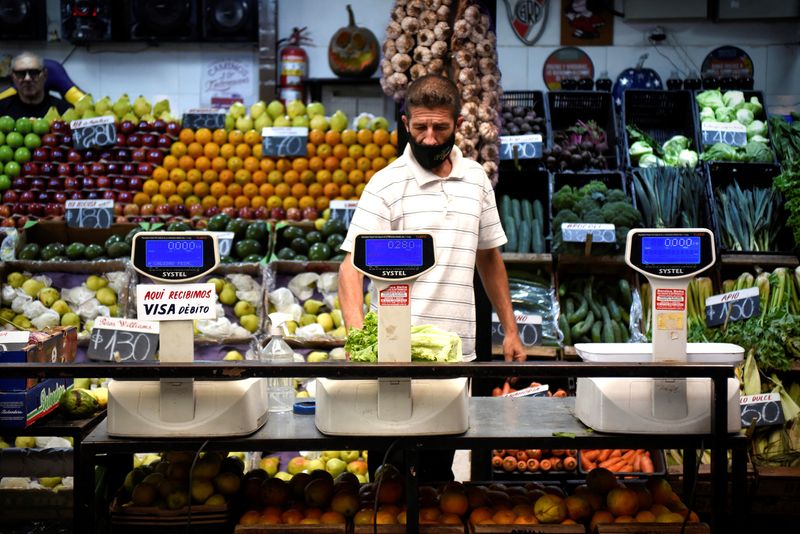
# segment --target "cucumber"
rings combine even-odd
[[[594,314],[590,311],[584,320],[578,323],[573,326],[571,331],[573,338],[577,338],[585,335],[589,332],[594,322]]]
[[[533,211],[531,203],[526,198],[521,201],[521,206],[522,216],[523,220],[530,221],[534,218],[533,215]]]
[[[601,331],[604,323],[597,321],[592,325],[591,333],[592,343],[601,343]]]
[[[558,325],[564,337],[563,342],[564,345],[572,345],[570,326],[569,325],[564,314],[560,314],[558,321]]]
[[[602,343],[614,343],[615,341],[614,333],[611,320],[603,322],[602,337]]]
[[[516,222],[522,219],[522,215],[521,204],[519,200],[515,198],[511,200],[511,215]]]
[[[516,226],[514,223],[515,219],[508,217],[504,220],[504,223],[507,240],[506,245],[508,252],[517,252],[518,246],[518,239],[517,235]]]
[[[621,342],[626,343],[628,342],[630,338],[627,326],[624,324],[620,324],[620,330]]]
[[[613,332],[614,338],[614,342],[621,343],[622,341],[621,329],[619,324],[615,321],[610,321]]]
[[[626,308],[630,309],[632,302],[631,288],[627,280],[621,277],[618,284],[622,299],[622,301]]]
[[[544,221],[543,208],[542,204],[540,200],[535,199],[532,206],[533,210],[533,217],[540,221]]]
[[[575,293],[571,293],[579,304],[579,307],[571,314],[567,317],[569,324],[574,325],[581,321],[585,318],[589,311],[589,305],[587,300],[579,294]]]
[[[602,306],[601,309],[601,314],[603,322],[610,322],[611,320],[609,312],[606,306]]]
[[[544,238],[543,234],[542,225],[542,220],[534,217],[533,221],[531,237],[532,237],[531,246],[532,253],[543,254],[545,251]]]
[[[518,241],[517,252],[520,253],[526,254],[530,252],[531,238],[531,224],[529,219],[520,219],[518,229]]]
[[[619,307],[616,303],[611,297],[607,297],[606,302],[609,311],[612,318],[617,321],[621,321],[621,312]]]
[[[574,304],[574,300],[570,297],[569,297],[565,300],[564,309],[564,314],[567,315],[574,313],[575,309]]]
[[[511,198],[507,195],[503,195],[500,200],[500,210],[499,208],[501,220],[505,220],[506,217],[512,217],[511,208]]]

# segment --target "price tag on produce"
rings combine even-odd
[[[542,345],[542,317],[539,315],[529,315],[524,313],[514,312],[515,317],[520,337],[524,346],[529,347]],[[505,333],[497,314],[493,312],[491,317],[492,327],[491,341],[493,346],[502,346]]]
[[[549,389],[549,384],[542,384],[537,386],[524,388],[513,392],[502,395],[504,397],[516,398],[519,397],[526,397],[530,396],[535,397],[545,397]]]
[[[538,134],[526,134],[522,135],[518,135],[500,136],[500,151],[499,156],[500,160],[529,159],[534,159],[541,158],[542,154],[542,136]]]
[[[220,129],[225,127],[225,110],[209,108],[196,108],[187,110],[182,117],[182,127],[196,130],[202,128],[207,128],[211,130]]]
[[[747,145],[747,140],[746,127],[738,122],[724,123],[712,121],[706,121],[701,124],[702,134],[702,142],[704,146],[712,145],[716,143],[723,143],[727,145],[741,147]]]
[[[785,421],[779,393],[766,393],[757,395],[741,396],[740,401],[741,425],[743,428],[750,427],[754,420],[756,427],[778,425],[783,425]]]
[[[294,157],[307,156],[308,128],[304,127],[266,127],[262,129],[263,147],[262,155],[274,157]]]
[[[616,238],[615,227],[613,224],[593,223],[562,223],[561,227],[562,233],[562,240],[565,242],[578,242],[582,243],[587,240],[587,236],[592,235],[592,243],[616,243]]]
[[[115,125],[115,118],[111,116],[103,116],[94,118],[70,121],[70,127],[72,131],[72,135],[73,145],[76,150],[82,150],[97,147],[111,146],[116,144],[117,136]]]
[[[92,361],[137,361],[154,360],[159,341],[159,322],[98,316],[95,320],[91,333],[87,355]]]
[[[234,232],[220,231],[213,232],[209,232],[217,237],[217,239],[220,257],[229,257],[233,247],[233,243],[235,235]]]
[[[743,321],[760,315],[760,306],[759,291],[757,287],[755,287],[713,296],[707,298],[705,303],[706,309],[706,324],[710,327],[718,326],[727,322]]]
[[[110,199],[99,199],[95,200],[67,200],[65,203],[65,219],[68,227],[77,228],[82,228],[103,229],[110,228],[114,219],[114,201]]]
[[[29,344],[29,332],[27,331],[5,330],[0,332],[0,352],[9,352],[21,350]]]
[[[347,229],[348,228],[358,203],[358,201],[350,200],[334,200],[329,203],[330,215],[329,220],[341,220]]]

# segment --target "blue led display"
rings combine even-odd
[[[701,238],[697,236],[648,236],[642,237],[641,260],[642,265],[698,265],[701,261]]]
[[[199,268],[203,267],[203,249],[204,245],[202,240],[171,239],[149,239],[145,241],[145,265],[149,268]]]
[[[365,240],[365,263],[369,267],[410,266],[418,267],[423,265],[423,239],[413,238],[415,239],[369,239]]]

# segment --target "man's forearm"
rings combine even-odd
[[[508,278],[504,263],[498,249],[477,250],[476,265],[485,290],[495,312],[504,330],[506,335],[517,335],[517,326],[510,299]]]
[[[363,275],[356,271],[352,263],[352,257],[349,253],[342,263],[339,270],[338,295],[344,321],[347,328],[361,328],[363,325]]]

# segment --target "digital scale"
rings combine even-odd
[[[196,381],[190,378],[170,378],[157,381],[128,381],[112,380],[109,385],[108,414],[108,432],[110,436],[151,437],[209,437],[246,435],[256,431],[267,421],[267,403],[266,380],[259,378],[224,381]],[[219,264],[218,242],[214,235],[206,232],[139,232],[133,238],[131,254],[133,269],[157,283],[146,285],[148,291],[157,292],[161,289],[167,291],[190,287],[186,283],[196,280],[212,272]],[[194,335],[193,320],[199,316],[190,312],[169,315],[159,321],[159,351],[161,363],[192,363],[194,359]],[[191,287],[205,286],[213,292],[214,284],[192,284]]]
[[[375,435],[384,436],[461,434],[469,428],[468,413],[469,388],[466,377],[450,379],[381,378],[365,380],[337,380],[318,378],[316,384],[316,402],[315,423],[320,432],[330,435]],[[411,363],[411,291],[414,281],[436,266],[433,236],[423,233],[381,232],[356,235],[352,257],[355,268],[373,281],[377,292],[378,326],[378,362]]]
[[[708,229],[632,229],[627,236],[625,259],[629,266],[647,278],[652,290],[652,343],[598,343],[576,344],[575,348],[582,359],[596,362],[737,363],[743,361],[744,349],[736,345],[720,343],[687,343],[687,296],[689,280],[716,263],[713,235]],[[711,431],[711,392],[712,382],[710,378],[577,378],[576,415],[584,424],[598,431],[643,434],[661,433],[678,434],[705,434]],[[740,431],[739,398],[739,384],[735,378],[728,378],[728,432]]]

